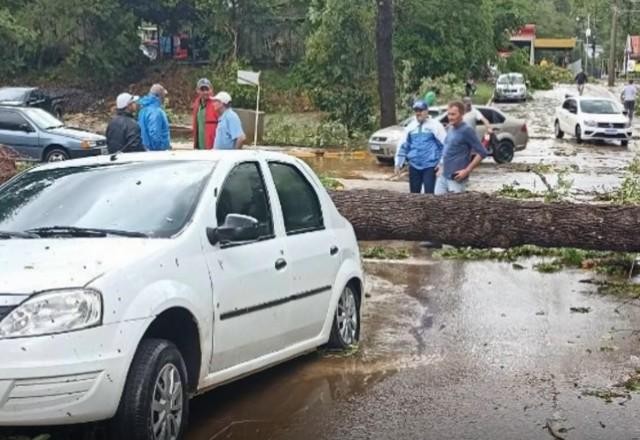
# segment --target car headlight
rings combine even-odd
[[[597,121],[591,120],[585,120],[584,123],[586,126],[593,127],[597,127],[598,124]]]
[[[17,338],[48,335],[80,330],[99,325],[102,321],[102,294],[92,289],[78,289],[66,289],[49,291],[38,294],[30,298],[15,309],[0,322],[0,339],[7,338]]]

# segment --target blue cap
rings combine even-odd
[[[414,102],[413,107],[412,105],[413,110],[419,110],[421,111],[428,110],[428,104],[423,100],[418,100]]]

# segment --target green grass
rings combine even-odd
[[[479,105],[485,105],[492,99],[494,88],[493,84],[488,83],[484,82],[479,82],[477,86],[476,94],[473,96],[473,100],[474,104]]]
[[[376,246],[363,250],[362,257],[366,259],[389,260],[403,260],[409,258],[409,252],[405,249],[399,249],[387,248],[379,246]]]

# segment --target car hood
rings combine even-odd
[[[107,272],[136,262],[156,252],[166,244],[167,240],[161,239],[114,238],[86,238],[61,239],[20,239],[0,240],[0,293],[27,294],[52,289],[84,286]]]
[[[527,85],[523,84],[499,84],[495,87],[498,89],[505,89],[507,88],[512,89],[525,89]]]
[[[628,117],[623,114],[589,114],[583,113],[582,116],[585,121],[594,120],[598,122],[609,123],[628,123]]]
[[[106,138],[104,136],[90,132],[78,129],[66,127],[57,128],[48,130],[49,132],[54,134],[68,137],[79,140],[83,140],[96,141],[103,140]]]
[[[377,131],[371,136],[371,140],[376,140],[380,142],[384,142],[390,139],[400,140],[402,136],[403,136],[405,132],[404,127],[398,125],[394,125]]]

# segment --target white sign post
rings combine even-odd
[[[254,147],[257,147],[258,131],[259,120],[260,98],[261,87],[260,84],[260,76],[261,72],[244,71],[240,70],[238,72],[238,84],[244,85],[248,85],[257,87],[256,112],[255,118],[254,139]]]

